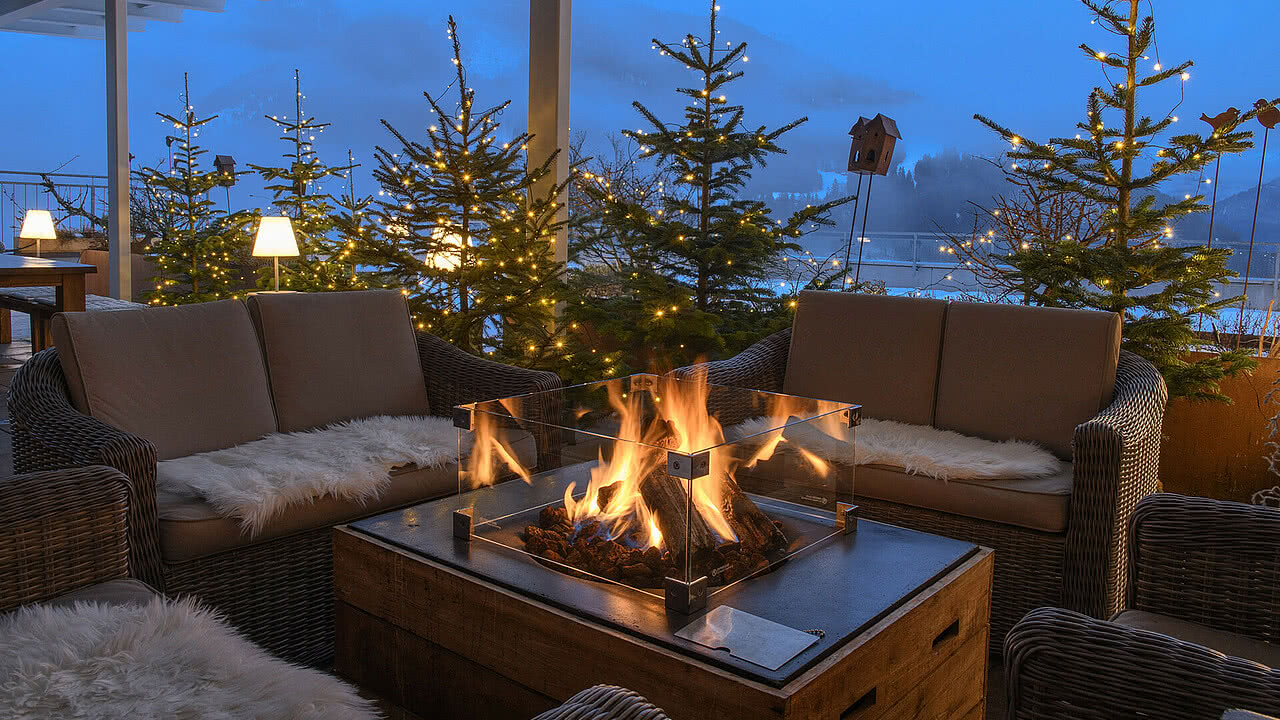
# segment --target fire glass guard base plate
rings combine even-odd
[[[705,611],[688,616],[665,610],[662,599],[618,585],[581,579],[543,565],[527,554],[477,538],[462,541],[451,534],[454,510],[484,505],[484,517],[499,517],[556,500],[557,484],[535,476],[532,485],[514,481],[353,522],[350,527],[388,543],[547,604],[772,686],[781,687],[978,552],[976,545],[861,519],[857,533],[833,536],[788,559],[765,574],[740,582],[712,596]],[[722,605],[792,628],[823,631],[820,639],[774,670],[677,636],[677,630]]]
[[[702,615],[677,632],[676,636],[716,650],[726,651],[733,657],[743,659],[771,670],[776,670],[818,640],[818,636],[779,624],[726,605],[720,605]]]

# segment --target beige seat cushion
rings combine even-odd
[[[1110,403],[1115,380],[1121,333],[1120,317],[1113,313],[1000,304],[954,302],[948,310],[942,348],[935,421],[937,427],[998,441],[1013,438],[1037,442],[1063,458],[1070,458],[1074,427],[1090,419]]]
[[[928,426],[933,421],[935,393],[946,303],[940,300],[819,291],[801,292],[795,319],[784,386],[788,394],[862,404],[865,416]]]
[[[369,291],[322,293],[258,293],[246,300],[261,336],[280,432],[307,430],[345,420],[382,415],[429,415],[428,401],[415,338],[405,301],[399,291]]]
[[[324,496],[307,505],[294,508],[267,523],[261,532],[252,537],[244,533],[240,522],[220,515],[208,504],[200,500],[167,496],[158,496],[161,555],[166,562],[180,562],[321,527],[332,526],[395,508],[442,497],[458,491],[457,464],[450,463],[442,467],[420,469],[411,467],[393,471],[391,484],[375,499],[364,503]]]
[[[42,604],[58,607],[70,607],[79,602],[96,602],[110,605],[145,604],[157,596],[156,591],[141,581],[130,578],[122,578],[81,588],[46,601]]]
[[[976,480],[937,480],[926,476],[907,474],[899,468],[876,465],[857,466],[853,491],[856,495],[1052,533],[1066,532],[1072,486],[1072,468],[1064,462],[1061,471],[1046,477],[1022,479]]]
[[[1280,646],[1238,634],[1219,630],[1195,623],[1151,612],[1135,610],[1127,610],[1119,613],[1112,620],[1120,625],[1167,635],[1186,642],[1197,644],[1228,655],[1254,661],[1272,668],[1280,669]]]
[[[232,300],[172,307],[57,314],[53,319],[51,330],[74,406],[81,412],[154,443],[160,460],[230,447],[276,432],[276,423],[260,347],[248,312],[242,302]]]

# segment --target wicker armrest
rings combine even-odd
[[[527,369],[495,362],[478,357],[457,348],[438,337],[426,332],[417,332],[417,343],[432,414],[449,418],[455,406],[467,403],[540,393],[561,388],[564,384],[555,373]],[[524,400],[518,411],[522,419],[535,421],[521,425],[535,436],[539,468],[548,468],[558,465],[561,440],[553,424],[560,419],[561,406],[557,394]]]
[[[0,479],[0,613],[27,603],[42,601],[80,587],[128,576],[128,511],[133,488],[128,478],[116,470],[101,465],[74,469],[32,473]]]
[[[1129,540],[1129,587],[1126,607],[1160,613],[1272,643],[1280,643],[1280,549],[1280,510],[1227,501],[1158,493],[1142,500],[1133,514]]]
[[[560,706],[537,716],[534,720],[670,720],[666,713],[635,692],[620,687],[608,685],[597,685],[578,693]]]
[[[1157,489],[1162,423],[1168,392],[1160,373],[1148,361],[1124,350],[1120,354],[1112,403],[1094,418],[1076,427],[1073,442],[1073,481],[1064,564],[1064,606],[1100,618],[1110,617],[1122,607],[1126,579],[1126,542],[1129,518],[1140,499]]]
[[[1225,710],[1240,707],[1271,714],[1280,713],[1280,671],[1156,633],[1129,628],[1062,609],[1044,608],[1032,611],[1011,630],[1006,639],[1004,656],[1009,702],[1009,716],[1023,720],[1064,720],[1147,717],[1168,720],[1220,717]]]
[[[461,404],[540,392],[559,388],[564,385],[555,373],[521,368],[480,358],[457,348],[438,337],[426,332],[417,332],[417,342],[432,413],[441,416],[451,416],[454,407]]]
[[[687,379],[701,372],[706,372],[709,384],[748,388],[770,392],[782,392],[791,340],[791,328],[770,335],[733,357],[724,360],[688,366],[673,371],[680,379]]]
[[[129,512],[131,572],[134,576],[159,589],[163,589],[160,561],[157,506],[155,497],[156,449],[150,442],[80,413],[69,402],[66,381],[54,348],[33,355],[15,374],[10,384],[8,403],[13,439],[14,464],[17,472],[31,472],[96,465],[105,465],[121,471],[130,479],[133,489]]]

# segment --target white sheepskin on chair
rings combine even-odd
[[[997,442],[930,427],[876,419],[864,419],[855,434],[852,429],[842,429],[837,437],[808,423],[787,427],[783,432],[784,441],[777,449],[785,453],[789,444],[797,445],[827,460],[845,464],[884,465],[902,468],[905,472],[942,480],[1035,478],[1061,472],[1062,461],[1047,450],[1033,443],[1013,439]],[[753,418],[735,427],[732,434],[739,438],[756,435],[748,441],[762,444],[776,433],[760,435],[776,425],[767,418]]]
[[[289,507],[308,504],[321,497],[330,496],[347,500],[366,501],[377,496],[390,482],[390,471],[398,466],[439,467],[458,459],[458,431],[448,418],[415,416],[381,416],[345,422],[312,431],[274,434],[239,446],[158,462],[157,489],[168,494],[203,499],[223,516],[239,520],[251,535]]]
[[[158,597],[146,605],[112,605],[78,602],[75,607],[28,606],[0,618],[0,703],[5,717],[26,720],[39,718],[149,720],[188,718],[204,720],[371,720],[381,716],[348,685],[317,670],[296,666],[275,658],[239,635],[213,613],[188,600],[170,602]]]

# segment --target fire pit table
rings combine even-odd
[[[528,718],[595,683],[610,683],[638,690],[676,718],[782,718],[983,717],[992,555],[978,546],[856,518],[853,468],[827,461],[834,447],[855,443],[859,406],[645,374],[459,407],[459,494],[339,527],[334,540],[339,672],[411,713],[425,717]],[[537,466],[524,467],[519,447],[532,436],[539,445]]]

